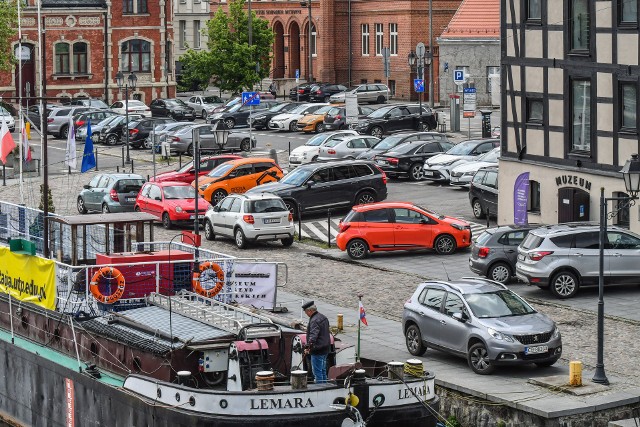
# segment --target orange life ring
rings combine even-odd
[[[109,304],[113,304],[119,300],[123,296],[125,288],[125,280],[123,275],[118,269],[111,267],[101,267],[93,276],[90,283],[90,290],[95,299],[102,303]],[[99,282],[101,278],[105,278],[108,280],[116,280],[117,287],[115,291],[109,295],[103,295],[99,289]]]
[[[218,264],[210,262],[205,262],[199,265],[199,272],[194,272],[193,276],[192,285],[195,292],[208,298],[212,298],[218,294],[222,289],[224,285],[224,273],[222,269]],[[200,281],[201,274],[208,269],[212,270],[216,276],[216,285],[208,289],[203,288]]]

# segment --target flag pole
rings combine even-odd
[[[360,356],[361,328],[361,323],[362,323],[361,319],[360,308],[361,300],[363,295],[359,293],[358,297],[359,299],[357,320],[358,324],[357,336],[356,361],[357,364],[360,360]]]
[[[18,116],[19,126],[17,127],[20,136],[19,149],[19,183],[21,204],[24,204],[23,173],[23,165],[24,159],[22,135],[22,128],[24,125],[22,118],[22,74],[23,70],[22,47],[21,16],[20,0],[18,0],[17,3],[18,27],[18,35],[19,39],[18,44],[18,109],[19,113]]]

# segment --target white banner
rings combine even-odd
[[[269,310],[274,308],[274,304],[277,281],[277,265],[274,263],[249,263],[235,262],[233,265],[233,271],[227,282],[227,286],[224,292],[229,292],[230,300],[246,305],[252,305],[256,307]]]

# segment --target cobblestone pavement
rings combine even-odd
[[[231,240],[218,240],[211,242],[204,240],[205,248],[241,257],[254,257],[286,263],[290,269],[285,291],[301,296],[344,306],[346,301],[357,301],[357,294],[364,294],[363,301],[368,311],[396,321],[401,318],[403,304],[410,296],[423,277],[328,258],[324,255],[337,254],[337,249],[323,249],[311,243],[295,243],[291,248],[285,249],[279,244],[261,244],[242,251],[236,249]],[[586,370],[594,369],[596,354],[596,315],[592,312],[572,309],[560,304],[541,301],[531,301],[536,308],[552,317],[559,325],[563,337],[564,353],[561,363],[568,364],[568,360],[582,360]],[[640,353],[639,323],[622,319],[607,317],[605,323],[605,366],[608,375],[622,378],[624,382],[640,385],[640,365],[635,361]],[[82,185],[88,182],[97,172],[90,172],[83,174],[76,173],[68,177],[58,177],[50,183],[57,214],[76,214],[75,199]],[[25,182],[25,204],[30,207],[38,207],[40,178],[28,178]],[[0,185],[0,200],[16,203],[20,203],[20,192],[17,180],[8,180],[6,187]],[[181,230],[165,230],[157,224],[155,231],[157,241],[167,241]],[[136,172],[145,175],[150,172],[150,165],[136,167]],[[433,262],[440,263],[435,257]]]

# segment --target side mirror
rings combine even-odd
[[[308,188],[310,188],[314,186],[315,185],[315,181],[311,180],[309,182],[308,180],[306,184]]]
[[[160,196],[156,196],[154,199],[158,201],[161,201],[162,199],[162,197]]]
[[[219,212],[220,211],[220,207],[217,205],[213,207],[213,211],[215,212]]]
[[[452,317],[456,320],[462,323],[466,323],[468,316],[464,313],[454,313]]]
[[[92,187],[90,185],[86,184],[82,186],[84,187],[82,188],[87,189],[91,189]]]
[[[384,119],[389,119],[391,117],[390,114],[385,114],[384,117]]]

